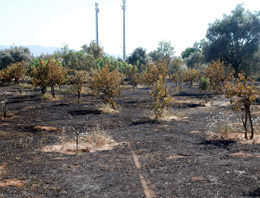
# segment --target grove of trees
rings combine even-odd
[[[254,89],[249,87],[246,81],[252,81],[248,77],[254,75],[260,79],[260,58],[260,14],[251,12],[244,9],[242,5],[238,5],[230,15],[224,15],[223,19],[219,19],[209,25],[205,39],[194,43],[193,47],[188,47],[182,52],[180,57],[173,56],[175,53],[174,48],[169,41],[160,41],[156,49],[148,53],[141,47],[136,48],[128,57],[126,61],[106,55],[102,47],[98,46],[93,40],[89,45],[86,44],[82,46],[81,50],[76,51],[71,49],[66,45],[51,55],[43,55],[39,57],[33,57],[28,48],[20,47],[11,47],[10,49],[0,50],[0,80],[3,85],[13,83],[18,84],[26,75],[28,80],[34,87],[40,87],[42,94],[46,93],[48,87],[50,87],[52,97],[55,97],[55,86],[61,86],[65,84],[71,84],[77,93],[78,101],[80,101],[82,89],[85,83],[97,96],[103,98],[104,103],[108,103],[116,110],[114,98],[119,96],[124,84],[128,84],[136,88],[139,84],[143,84],[152,87],[151,96],[153,103],[152,107],[157,118],[161,116],[164,108],[170,105],[173,100],[168,89],[170,88],[165,86],[167,81],[173,80],[181,93],[183,82],[189,82],[192,88],[194,81],[201,82],[200,89],[203,91],[208,91],[220,94],[225,92],[227,98],[232,98],[236,97],[236,105],[241,105],[240,109],[246,109],[244,125],[246,125],[248,116],[250,124],[250,106],[255,99],[256,95]],[[230,81],[231,77],[238,78]],[[223,89],[225,84],[226,91]],[[249,92],[245,91],[247,88]]]

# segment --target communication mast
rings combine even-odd
[[[97,3],[95,3],[96,18],[96,45],[99,45],[98,34],[98,14],[100,10],[99,8],[99,4]]]
[[[126,56],[125,41],[125,13],[126,7],[125,3],[126,5],[126,0],[123,0],[123,5],[121,6],[123,10],[123,59],[126,60]]]

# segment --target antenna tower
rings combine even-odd
[[[123,5],[121,6],[123,10],[123,59],[126,60],[126,56],[125,41],[125,13],[126,7],[125,3],[126,5],[126,0],[123,0]]]
[[[99,4],[97,3],[95,3],[96,18],[96,45],[99,45],[98,34],[98,14],[100,10],[99,8]]]

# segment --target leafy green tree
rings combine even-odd
[[[160,41],[157,48],[157,51],[161,53],[166,58],[172,58],[175,52],[174,49],[175,48],[171,46],[171,42],[169,41]]]
[[[104,52],[102,48],[100,46],[96,45],[96,42],[95,41],[91,41],[91,44],[90,42],[89,46],[85,44],[85,45],[82,46],[82,50],[86,52],[89,56],[90,55],[94,57],[94,59],[102,58],[100,57],[104,56]]]
[[[129,64],[123,60],[118,58],[117,59],[113,57],[105,56],[102,57],[97,59],[96,58],[96,63],[94,67],[92,68],[97,69],[103,69],[107,64],[109,68],[109,71],[112,71],[116,69],[116,70],[125,75],[126,79],[124,80],[129,80],[130,75],[132,71],[133,65]]]
[[[178,57],[175,57],[171,62],[169,68],[169,73],[170,75],[174,73],[175,73],[180,70],[184,63],[183,64],[183,59]]]
[[[65,45],[58,51],[54,54],[54,57],[62,62],[63,67],[71,69],[79,70],[83,70],[90,71],[90,69],[94,67],[96,63],[95,57],[91,54],[89,54],[83,50],[77,51],[70,49],[69,48],[67,45]]]
[[[199,69],[203,63],[203,55],[200,51],[196,51],[192,53],[191,52],[190,56],[185,59],[185,62],[188,67],[191,68]]]
[[[141,65],[146,65],[148,62],[147,53],[146,55],[146,50],[141,47],[139,47],[135,49],[132,53],[127,59],[127,61],[129,64],[136,65],[138,66],[138,70],[141,71]]]
[[[175,48],[171,46],[171,42],[169,41],[160,41],[158,44],[158,46],[156,50],[149,53],[150,56],[154,62],[157,61],[162,60],[166,60],[167,62],[167,64],[168,66],[171,61],[175,52],[174,49]]]
[[[235,10],[233,10],[231,15],[224,15],[223,20],[217,20],[212,24],[210,24],[206,35],[208,42],[204,47],[204,54],[206,62],[219,59],[225,62],[226,65],[231,64],[235,71],[236,77],[242,69],[247,72],[247,66],[253,59],[254,54],[258,51],[259,47],[260,35],[260,13],[256,13],[254,14],[249,11],[245,10],[242,5],[238,5]]]
[[[16,47],[11,47],[10,49],[0,50],[0,69],[6,68],[8,66],[13,63],[25,61],[27,63],[29,63],[32,58],[31,53],[29,49],[24,47],[18,47],[14,46]]]
[[[190,55],[196,51],[198,50],[194,47],[189,47],[185,49],[181,54],[182,58],[185,59],[183,58],[188,58]]]
[[[149,55],[151,58],[153,62],[160,60],[162,60],[164,57],[162,53],[156,50],[152,51],[149,53]]]

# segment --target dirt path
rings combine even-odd
[[[154,193],[150,190],[145,179],[144,178],[143,174],[140,171],[139,174],[140,181],[142,185],[146,198],[150,198],[154,197]],[[139,157],[136,155],[134,151],[131,151],[132,155],[135,165],[139,172],[141,168],[140,160],[139,162]]]

